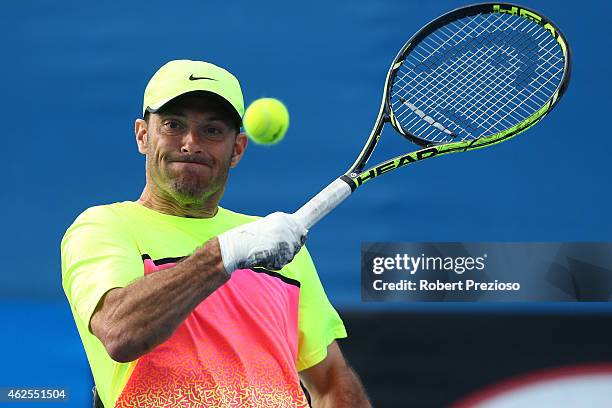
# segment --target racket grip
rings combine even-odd
[[[348,183],[339,178],[331,183],[293,214],[297,219],[306,229],[310,229],[313,225],[326,215],[349,196],[352,191]]]

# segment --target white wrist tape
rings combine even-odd
[[[232,229],[218,236],[224,267],[229,274],[236,270],[258,266],[270,269],[279,270],[293,259],[305,241],[307,230],[290,214],[276,212],[256,221]]]

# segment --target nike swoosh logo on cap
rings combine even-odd
[[[189,80],[203,80],[201,79],[217,81],[216,79],[207,77],[194,77],[192,73],[189,78]]]

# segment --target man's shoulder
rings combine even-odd
[[[74,223],[91,220],[102,219],[107,221],[113,219],[117,219],[117,212],[125,208],[125,204],[128,202],[114,202],[116,203],[102,204],[89,207],[81,212],[75,219]]]
[[[90,231],[98,230],[101,228],[105,230],[112,230],[122,228],[123,220],[123,213],[128,202],[115,202],[117,203],[104,204],[92,206],[87,208],[77,215],[76,217],[66,230],[64,235],[64,239],[73,231],[80,230],[78,231],[86,230]]]
[[[111,234],[123,233],[123,228],[121,224],[121,219],[115,212],[114,208],[117,203],[108,204],[92,206],[82,211],[67,228],[61,240],[61,249],[63,253],[69,241],[74,245],[81,246],[85,241],[89,241],[90,238],[98,238]]]

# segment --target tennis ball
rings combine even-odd
[[[270,145],[275,144],[282,140],[289,126],[289,114],[287,109],[283,103],[276,99],[272,98],[262,98],[254,101],[250,104],[245,113],[243,121],[244,127],[247,134],[251,140],[258,144]]]

